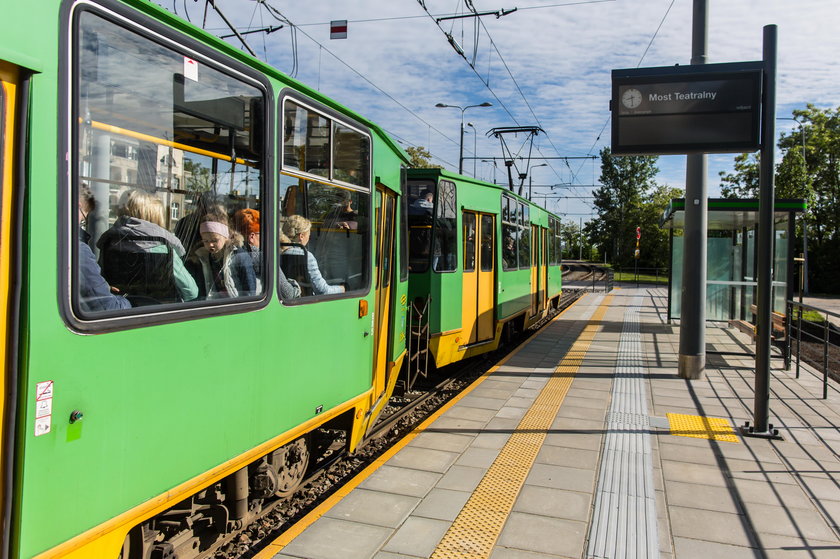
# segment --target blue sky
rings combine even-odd
[[[546,206],[576,222],[591,216],[591,185],[597,183],[600,170],[599,159],[542,160],[535,157],[583,157],[596,154],[610,142],[608,107],[611,69],[690,63],[692,0],[473,0],[477,12],[519,9],[503,17],[483,16],[476,35],[474,18],[434,21],[438,17],[464,13],[464,0],[424,0],[427,13],[418,0],[264,0],[297,27],[294,33],[289,26],[273,33],[245,36],[257,56],[377,122],[405,146],[420,145],[431,151],[437,163],[457,172],[461,111],[435,107],[436,103],[464,106],[490,102],[492,107],[466,109],[465,157],[502,157],[499,140],[485,136],[492,127],[539,126],[545,131],[534,142],[532,166],[530,177],[536,194],[553,192],[543,185],[564,185],[553,190],[569,198],[546,200]],[[840,3],[836,0],[709,0],[708,63],[760,60],[763,25],[778,25],[777,118],[791,117],[791,111],[811,103],[821,107],[840,107]],[[220,9],[241,31],[279,24],[264,4],[251,0],[216,0]],[[665,156],[659,158],[659,182],[682,188],[685,180],[685,157]],[[202,25],[204,3],[191,0],[156,0],[159,5]],[[718,172],[730,170],[734,154],[709,156],[709,196],[718,195]],[[330,40],[330,20],[348,20],[348,39]],[[220,18],[209,10],[205,28],[220,35],[229,32]],[[495,168],[489,163],[475,162],[476,176],[493,182]],[[521,137],[507,137],[514,150],[529,150]],[[795,122],[779,119],[776,132],[789,131]],[[501,183],[507,175],[500,161],[494,177]],[[473,175],[473,160],[464,162],[465,174]],[[445,33],[463,50],[464,58],[456,52]]]

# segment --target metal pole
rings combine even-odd
[[[476,178],[477,153],[477,129],[473,126],[474,141],[473,164],[474,162],[473,169],[473,177]]]
[[[796,378],[799,378],[800,374],[801,350],[802,313],[804,282],[804,253],[800,253],[800,258],[796,259],[799,264],[799,298],[797,332],[797,355]]]
[[[824,345],[823,368],[823,399],[827,399],[828,368],[829,364],[828,359],[829,337],[829,321],[827,315],[824,319]]]
[[[464,113],[466,108],[461,109],[460,135],[459,158],[459,174],[463,174],[463,154],[464,132]]]
[[[579,224],[580,229],[579,244],[579,260],[582,260],[582,248],[583,240],[582,221],[582,217],[580,217],[579,219],[580,226]]]
[[[772,276],[774,229],[774,159],[775,137],[777,29],[775,25],[768,25],[763,28],[764,92],[764,101],[762,105],[762,139],[759,193],[759,221],[757,231],[757,315],[754,416],[753,432],[758,435],[767,434],[773,427],[768,425],[769,413],[769,390],[772,314]]]
[[[687,156],[684,242],[679,351],[679,377],[687,379],[702,378],[705,368],[705,320],[707,257],[707,156],[703,154],[692,154]],[[692,65],[706,64],[708,15],[706,0],[694,0],[692,26]]]

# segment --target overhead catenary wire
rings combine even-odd
[[[449,141],[457,144],[457,142],[432,125],[398,100],[392,95],[380,87],[363,74],[354,68],[325,46],[303,30],[300,30],[301,33],[339,62],[371,86],[421,122],[425,124]],[[272,13],[279,16],[280,20],[285,22],[293,29],[297,29],[297,25],[292,22],[287,18],[276,8],[270,4],[268,0],[257,0],[262,4]]]
[[[512,72],[495,42],[480,17],[472,2],[466,2],[468,8],[472,13],[477,21],[477,26],[480,25],[497,55],[518,92],[538,126],[542,127],[540,120]],[[474,63],[469,62],[461,49],[456,48],[456,51],[467,61],[468,65],[515,124],[519,125],[519,121],[513,115],[506,105],[495,92],[489,83],[489,75],[486,79],[481,76]],[[444,34],[452,44],[451,33],[447,33],[440,25],[440,19],[435,17],[430,13],[423,0],[417,1],[427,14]],[[559,155],[559,151],[548,133],[545,133],[547,142],[548,141],[555,153]],[[560,175],[550,164],[548,166],[555,174],[559,179]],[[569,170],[574,174],[570,166]],[[538,152],[541,152],[538,147]]]

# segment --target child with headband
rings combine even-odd
[[[191,261],[191,269],[199,287],[200,295],[208,299],[249,296],[256,293],[256,278],[252,260],[248,253],[242,248],[243,242],[242,236],[229,228],[227,215],[220,214],[208,214],[203,217],[199,227],[202,245],[194,251]]]

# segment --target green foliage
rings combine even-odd
[[[406,151],[409,156],[412,167],[417,168],[442,168],[442,166],[433,164],[431,162],[432,155],[428,150],[421,146],[412,146],[406,148]]]
[[[745,153],[735,156],[734,171],[728,174],[722,171],[719,173],[721,180],[721,196],[725,198],[757,198],[759,191],[759,181],[760,161],[758,153]]]
[[[601,150],[601,172],[600,181],[603,186],[593,192],[598,219],[588,224],[586,233],[602,254],[606,254],[609,260],[614,264],[627,267],[633,265],[636,245],[636,227],[640,227],[641,232],[639,265],[646,267],[666,266],[670,262],[668,232],[659,227],[659,217],[672,198],[682,195],[679,191],[657,184],[654,180],[659,171],[656,165],[657,157],[647,156],[612,156],[608,147]]]
[[[194,192],[207,192],[213,190],[214,184],[214,179],[209,168],[204,166],[199,162],[186,158],[183,163],[185,174],[187,189]]]
[[[781,134],[778,144],[782,156],[775,169],[775,198],[802,198],[807,202],[808,208],[805,218],[809,243],[811,290],[837,293],[840,287],[836,280],[840,273],[840,209],[840,107],[821,109],[808,103],[807,108],[793,111],[793,117],[799,125],[788,133]],[[741,154],[735,157],[734,171],[729,174],[721,173],[721,191],[723,196],[731,198],[758,197],[758,179],[759,159],[756,154]],[[802,227],[798,226],[797,238],[802,239]]]

